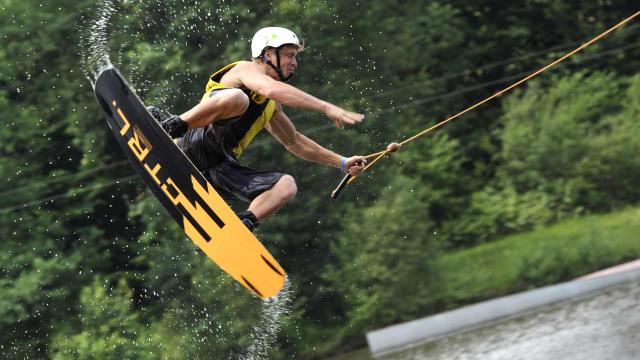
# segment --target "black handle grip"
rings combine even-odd
[[[331,194],[331,197],[332,199],[336,199],[340,193],[347,184],[350,179],[351,179],[352,175],[348,174],[347,174],[336,188]]]

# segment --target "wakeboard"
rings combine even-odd
[[[266,298],[276,295],[284,285],[285,272],[275,259],[236,215],[228,205],[169,136],[149,112],[144,104],[115,67],[110,67],[100,72],[95,83],[95,96],[106,116],[107,122],[122,149],[138,173],[155,196],[182,228],[187,236],[212,260],[223,270],[253,293],[262,298]]]

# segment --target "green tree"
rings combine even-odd
[[[607,187],[617,187],[615,182],[600,187],[591,179],[606,175],[592,171],[599,164],[612,159],[600,153],[613,144],[619,148],[613,151],[631,151],[637,146],[634,141],[615,142],[612,136],[617,137],[629,129],[625,124],[629,121],[626,114],[619,114],[625,101],[624,94],[625,83],[612,74],[598,73],[586,76],[580,72],[560,79],[549,90],[533,85],[521,99],[513,97],[507,104],[503,137],[503,164],[500,168],[502,178],[512,184],[521,193],[533,190],[539,190],[551,195],[551,206],[558,216],[584,209],[598,210],[610,208],[611,193]],[[620,171],[633,171],[634,165],[622,162],[624,157],[618,157],[610,166],[622,165]],[[628,181],[628,174],[622,179],[616,174],[611,174],[620,181]],[[599,184],[604,185],[603,178]]]
[[[612,73],[576,74],[559,79],[548,86],[536,81],[523,93],[506,101],[504,119],[505,125],[501,135],[503,146],[496,182],[473,194],[470,205],[463,215],[451,228],[457,242],[468,245],[490,240],[499,235],[521,231],[552,222],[567,216],[596,211],[606,211],[637,202],[638,196],[633,189],[639,185],[635,180],[640,164],[635,158],[625,155],[635,152],[639,145],[636,127],[631,125],[637,118],[637,76],[626,80]]]
[[[160,359],[164,349],[163,343],[154,338],[153,333],[148,325],[141,321],[140,315],[133,306],[132,292],[123,278],[111,280],[96,275],[90,285],[83,288],[80,294],[80,311],[78,315],[82,330],[79,334],[68,334],[62,331],[53,339],[51,353],[53,359],[103,359],[110,358],[133,359]]]

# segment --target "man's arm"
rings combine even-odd
[[[234,73],[239,81],[248,88],[264,96],[277,102],[291,107],[308,109],[318,111],[323,113],[335,123],[338,128],[342,128],[345,124],[354,124],[362,121],[364,115],[346,110],[330,103],[317,98],[293,86],[273,79],[260,70],[259,66],[253,63],[248,62],[236,65],[237,69]]]
[[[267,124],[266,128],[287,150],[300,158],[333,167],[338,168],[344,167],[345,170],[355,176],[359,175],[362,171],[366,162],[364,157],[360,156],[356,156],[345,158],[344,164],[341,164],[343,157],[330,150],[323,147],[301,133],[297,132],[294,125],[282,110],[279,105],[272,118]]]

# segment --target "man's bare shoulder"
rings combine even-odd
[[[221,82],[222,83],[228,86],[239,87],[245,85],[242,80],[243,76],[241,75],[250,74],[265,74],[264,69],[258,64],[254,62],[250,61],[240,61],[222,77]]]
[[[249,61],[241,61],[228,72],[238,73],[243,72],[251,72],[255,73],[257,72],[261,73],[265,73],[265,71],[262,66],[255,62]]]

